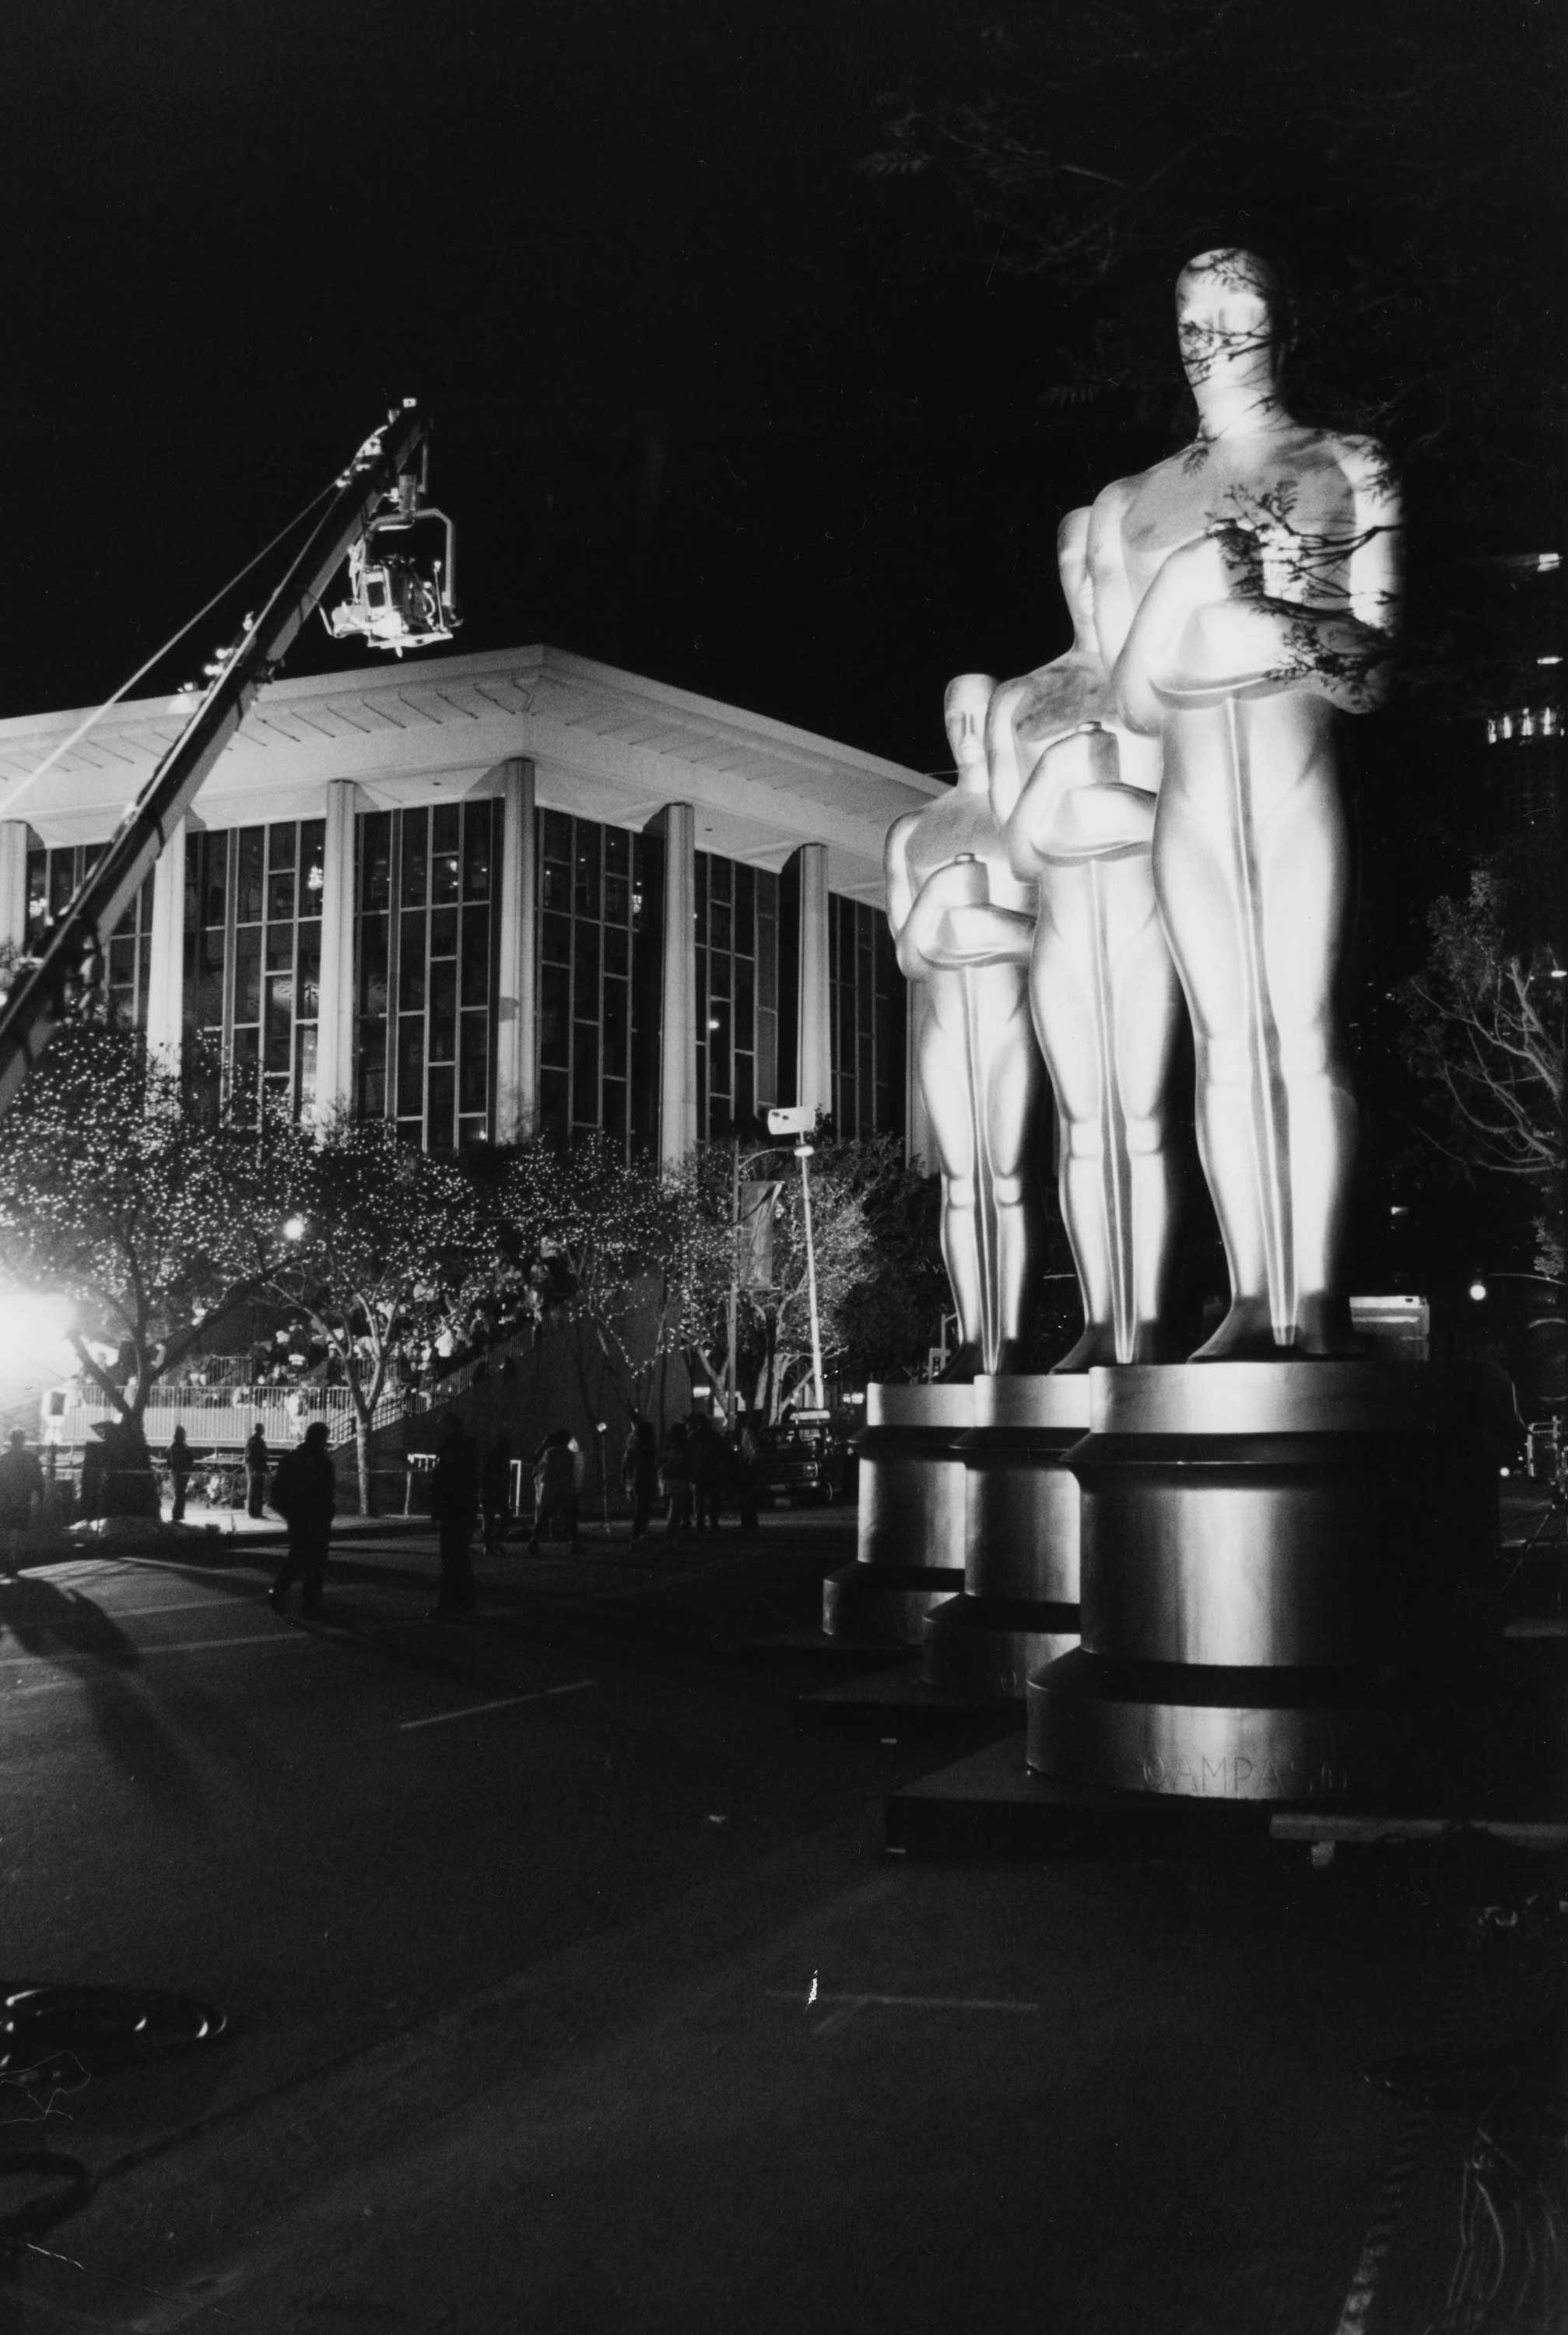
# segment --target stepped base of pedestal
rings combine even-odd
[[[1371,1672],[1114,1662],[1079,1649],[1053,1662],[1030,1681],[1027,1694],[1027,1762],[1032,1770],[1062,1781],[1139,1793],[1314,1806],[1355,1805],[1423,1784],[1441,1765],[1443,1747],[1437,1709],[1422,1700],[1410,1682]]]
[[[888,1793],[883,1804],[886,1847],[903,1855],[957,1860],[1183,1857],[1206,1863],[1304,1857],[1310,1846],[1322,1862],[1324,1844],[1338,1843],[1345,1855],[1379,1854],[1386,1841],[1436,1844],[1462,1855],[1477,1836],[1500,1841],[1511,1849],[1562,1858],[1568,1838],[1557,1792],[1524,1778],[1472,1798],[1447,1788],[1395,1796],[1354,1810],[1278,1810],[1263,1801],[1188,1798],[1066,1784],[1040,1777],[1025,1767],[1023,1736],[1015,1731]]]
[[[933,1686],[951,1693],[993,1700],[1021,1702],[1030,1676],[1079,1644],[1077,1606],[963,1594],[951,1598],[929,1613],[924,1623],[924,1651],[921,1674]]]
[[[935,1608],[962,1591],[964,1580],[962,1567],[908,1566],[857,1561],[826,1577],[823,1586],[822,1624],[825,1636],[872,1645],[921,1645],[926,1618]]]

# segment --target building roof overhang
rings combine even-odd
[[[693,806],[698,848],[777,868],[803,840],[825,843],[833,890],[879,903],[884,838],[893,820],[946,791],[943,782],[822,737],[540,644],[517,650],[428,659],[267,683],[198,796],[192,821],[213,828],[319,814],[326,781],[353,780],[368,809],[496,791],[508,759],[532,761],[539,805],[636,829],[671,801]],[[161,698],[122,702],[33,785],[28,778],[82,719],[73,712],[0,721],[0,819],[23,819],[46,845],[103,840],[181,731],[181,707]]]

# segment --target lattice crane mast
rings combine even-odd
[[[263,683],[272,676],[346,558],[350,597],[322,615],[334,636],[395,652],[450,640],[457,625],[454,533],[450,518],[423,504],[430,424],[411,399],[369,438],[335,484],[333,500],[261,612],[207,669],[208,679],[176,741],[167,751],[54,927],[36,964],[21,979],[0,1011],[0,1111],[6,1108],[83,984],[92,984],[112,935],[177,824],[240,725]],[[431,523],[441,529],[439,550],[421,549]]]

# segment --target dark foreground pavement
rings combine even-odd
[[[77,2163],[91,2185],[48,2227],[38,2165],[14,2172],[11,2283],[0,2285],[6,2330],[1147,2330],[1189,2335],[1417,2335],[1437,2325],[1457,2260],[1476,2092],[1508,2080],[1514,2046],[1546,2054],[1561,1975],[1561,1867],[1489,1840],[1384,1845],[1314,1865],[1306,1848],[1258,1843],[1178,1859],[1086,1853],[1040,1865],[920,1863],[884,1853],[880,1797],[963,1747],[799,1738],[791,1701],[836,1659],[801,1644],[820,1576],[847,1554],[843,1525],[779,1519],[753,1544],[630,1563],[624,1544],[482,1574],[489,1618],[464,1630],[419,1621],[431,1558],[419,1536],[364,1540],[338,1560],[329,1633],[275,1623],[259,1604],[261,1549],[189,1567],[80,1563],[27,1576],[1,1657],[0,1847],[8,1972],[208,1987],[237,2020],[229,2044],[77,2086],[0,2088],[1,2142]],[[1530,2224],[1505,2227],[1516,2270]],[[1410,2097],[1439,2069],[1436,2108]]]

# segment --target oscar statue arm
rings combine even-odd
[[[938,923],[928,954],[928,962],[946,970],[1006,964],[1027,964],[1032,950],[1036,920],[1031,914],[987,903],[964,905],[945,911]]]
[[[885,878],[887,918],[900,970],[907,980],[919,980],[924,970],[907,947],[905,936],[915,896],[908,864],[908,848],[911,835],[920,813],[908,813],[893,823],[885,842]]]
[[[1340,441],[1335,455],[1350,493],[1346,533],[1297,528],[1290,515],[1263,506],[1212,523],[1205,533],[1168,554],[1137,611],[1114,673],[1122,716],[1135,732],[1152,735],[1169,709],[1214,703],[1226,698],[1304,691],[1351,713],[1371,710],[1386,693],[1399,586],[1400,528],[1399,495],[1381,450],[1366,440]]]
[[[1016,807],[1005,836],[1013,873],[1022,880],[1037,878],[1044,867],[1063,856],[1079,857],[1082,848],[1072,810],[1072,798],[1081,793],[1130,792],[1119,785],[1119,761],[1115,736],[1100,722],[1087,721],[1043,745]]]
[[[992,693],[987,712],[985,745],[992,810],[998,832],[1004,835],[1028,779],[1024,755],[1021,751],[1015,728],[1015,715],[1027,698],[1031,676],[1002,683]]]
[[[895,941],[896,961],[907,980],[922,980],[935,967],[956,962],[953,935],[945,927],[952,912],[987,907],[990,888],[985,867],[971,854],[963,854],[938,867],[918,885],[909,865],[910,840],[919,814],[911,814],[895,823],[888,837],[885,853],[889,921]]]

